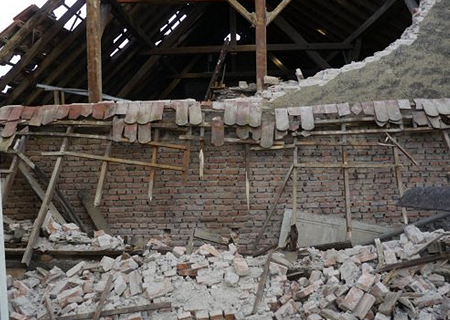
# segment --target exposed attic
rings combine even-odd
[[[225,1],[199,0],[194,1],[174,0],[169,1],[153,0],[104,0],[99,9],[98,31],[101,35],[101,76],[103,93],[116,97],[134,100],[141,100],[191,97],[201,100],[205,94],[225,39],[230,39],[223,71],[219,74],[227,86],[234,86],[241,80],[254,83],[257,75],[255,28],[250,24],[248,15],[256,17],[254,1],[242,1],[242,5],[234,0]],[[267,45],[260,43],[263,56],[260,65],[267,61],[267,72],[262,65],[262,72],[286,80],[295,78],[295,69],[299,67],[306,78],[325,68],[336,68],[352,61],[358,61],[384,48],[400,36],[404,29],[411,24],[411,13],[417,5],[414,0],[396,1],[369,0],[365,1],[335,0],[325,2],[317,0],[307,1],[279,1],[267,0],[267,20],[274,20],[265,28]],[[88,89],[87,55],[86,47],[95,45],[86,40],[86,0],[50,0],[41,8],[32,5],[14,18],[14,22],[0,34],[3,47],[0,51],[0,62],[10,66],[10,70],[0,78],[1,104],[42,105],[53,101],[53,94],[36,86],[41,84],[65,88]],[[86,101],[86,97],[66,93],[65,102]]]

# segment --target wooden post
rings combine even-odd
[[[87,8],[87,23],[86,28],[87,50],[88,81],[89,97],[89,102],[94,103],[102,100],[102,70],[101,47],[101,9],[100,0],[86,0]]]
[[[148,197],[149,201],[152,201],[153,197],[153,192],[155,175],[155,171],[152,167],[150,170],[149,186],[148,193]],[[152,152],[152,154],[151,163],[155,164],[157,163],[157,159],[158,147],[154,145]],[[154,134],[154,141],[157,142],[159,141],[159,129],[155,129]]]
[[[1,191],[2,203],[6,203],[7,198],[10,190],[11,190],[15,177],[17,173],[20,160],[18,156],[14,155],[10,165],[9,170],[10,171],[6,178],[4,183],[4,187]],[[20,152],[23,152],[25,145],[26,141],[26,137],[24,136],[19,141],[18,139],[14,148],[16,150]]]
[[[351,239],[352,235],[352,224],[351,209],[350,192],[349,179],[348,168],[344,166],[343,171],[344,186],[345,208],[346,215],[347,233],[347,239]],[[345,146],[342,146],[342,161],[345,166],[348,162],[347,161],[347,152],[345,148]],[[347,143],[347,137],[344,135],[342,139],[343,144]],[[346,129],[346,125],[342,125],[342,130],[345,131]]]
[[[8,294],[6,276],[7,278],[6,271],[5,251],[4,242],[3,216],[3,208],[2,199],[0,196],[0,319],[9,319],[8,304]],[[2,182],[0,178],[0,191],[2,191]],[[0,161],[1,164],[1,158]]]
[[[102,164],[98,183],[95,196],[94,202],[94,206],[96,207],[100,205],[102,194],[102,192],[107,173],[108,163],[107,161],[103,161]],[[108,142],[106,147],[104,156],[106,157],[110,157],[111,152],[112,140],[108,141]]]
[[[259,92],[263,91],[264,87],[264,78],[267,74],[267,50],[266,27],[266,0],[255,0],[256,26],[256,75],[257,91]]]
[[[293,200],[292,206],[293,210],[292,217],[291,225],[296,225],[297,219],[297,198],[298,178],[298,165],[297,167],[298,161],[298,146],[294,146],[293,161],[294,169],[293,174],[293,187],[292,202]],[[294,144],[298,143],[297,142],[297,138],[294,138]]]
[[[393,151],[394,160],[395,168],[395,174],[397,186],[400,198],[403,196],[404,192],[402,180],[402,175],[401,168],[399,165],[399,155],[398,148],[396,147],[392,147]],[[402,212],[403,222],[406,226],[408,223],[408,218],[407,211],[405,207],[402,207]]]
[[[49,207],[56,185],[57,180],[62,167],[63,156],[58,156],[43,200],[35,222],[34,221],[32,232],[31,232],[27,246],[21,262],[26,264],[28,266],[31,260],[33,252],[33,248],[39,236],[40,230],[48,211]],[[66,136],[63,140],[60,150],[62,152],[66,151],[68,144],[69,140]],[[73,127],[68,127],[65,133],[70,133],[73,131]]]

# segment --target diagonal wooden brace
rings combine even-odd
[[[230,5],[245,18],[248,22],[254,26],[256,26],[256,15],[257,14],[248,12],[246,8],[240,4],[237,0],[227,0]]]
[[[270,24],[281,12],[291,1],[292,0],[282,0],[282,1],[273,11],[269,12],[267,12],[266,19],[266,26]]]

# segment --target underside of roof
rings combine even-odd
[[[146,100],[184,98],[188,97],[200,100],[205,94],[225,38],[236,30],[236,42],[232,39],[225,62],[225,71],[220,76],[228,87],[235,85],[241,80],[255,82],[255,29],[225,1],[141,0],[106,0],[102,6],[104,32],[102,38],[102,64],[103,92],[116,97],[134,100]],[[384,48],[400,36],[404,29],[411,24],[411,14],[404,1],[386,0],[366,0],[362,1],[342,0],[292,0],[267,28],[268,74],[287,80],[295,78],[295,69],[299,67],[306,78],[327,67],[339,67],[351,61],[358,61]],[[42,105],[52,103],[54,94],[36,86],[41,84],[65,88],[87,89],[86,26],[84,13],[85,0],[50,0],[41,8],[31,6],[15,17],[14,22],[0,34],[0,40],[3,46],[0,50],[0,62],[12,68],[0,78],[0,104]],[[66,103],[87,101],[86,97],[70,94],[65,96]],[[267,6],[270,11],[279,4],[280,0],[267,0]],[[242,5],[252,12],[254,8],[254,1],[241,1]]]

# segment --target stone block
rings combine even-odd
[[[243,257],[241,256],[235,256],[234,261],[233,259],[233,264],[236,274],[240,276],[244,276],[249,275],[250,271],[247,263]]]
[[[304,312],[307,316],[314,313],[318,313],[320,311],[318,303],[315,301],[308,301],[303,304],[303,310]]]
[[[195,313],[195,319],[198,320],[209,320],[209,312],[205,310],[200,310]]]
[[[151,300],[155,299],[156,298],[161,297],[174,290],[174,288],[170,282],[169,280],[165,280],[161,282],[152,282],[146,283],[146,291],[147,297]]]
[[[389,291],[389,289],[381,282],[377,282],[372,288],[369,293],[378,298],[385,296]]]
[[[319,314],[324,318],[328,320],[340,320],[340,313],[330,309],[322,309]]]
[[[353,311],[353,315],[354,315],[360,319],[364,319],[374,304],[376,300],[376,298],[372,295],[368,293],[365,293],[361,300],[359,302],[355,309]]]
[[[364,294],[364,292],[356,287],[352,287],[343,300],[339,303],[339,308],[345,311],[353,311],[356,307],[362,298]]]
[[[128,277],[129,277],[129,281],[130,295],[132,296],[142,293],[142,276],[139,270],[134,270],[136,271],[131,272]]]
[[[291,315],[295,314],[297,311],[297,306],[294,300],[290,299],[287,303],[282,306],[276,311],[274,315],[277,320],[283,320],[287,318]]]
[[[132,258],[127,258],[129,259],[125,259],[120,262],[120,271],[123,273],[129,273],[134,270],[136,270],[139,266],[136,261]]]
[[[287,274],[288,269],[287,267],[280,264],[274,262],[270,262],[269,266],[269,270],[271,275],[278,275],[282,276]]]
[[[106,272],[112,269],[114,265],[115,260],[114,259],[107,256],[105,256],[101,259],[100,264],[100,265],[104,272]]]
[[[420,308],[433,306],[434,305],[441,304],[443,299],[441,295],[438,293],[429,293],[425,295],[416,299],[415,301],[415,305]]]
[[[229,271],[225,273],[225,282],[227,285],[232,287],[237,286],[237,285],[239,281],[239,276],[235,273],[231,271]]]
[[[418,244],[424,241],[424,236],[422,232],[416,226],[412,225],[409,225],[404,228],[404,231],[409,240],[413,242],[414,244]]]
[[[310,314],[307,318],[306,320],[323,320],[323,318],[318,314]]]
[[[74,288],[66,290],[60,293],[57,298],[59,304],[61,308],[63,308],[67,305],[74,302],[79,303],[83,301],[83,293],[82,288],[79,286]]]
[[[118,275],[114,282],[114,291],[117,296],[121,296],[123,292],[127,289],[127,284],[123,276],[122,275]]]
[[[37,310],[36,309],[36,308],[28,297],[22,296],[19,297],[14,299],[11,302],[17,312],[18,312],[25,316],[30,317],[35,315]]]
[[[127,318],[127,320],[143,320],[142,314],[140,313],[136,313],[129,315]]]
[[[369,291],[372,286],[374,282],[376,277],[374,275],[368,274],[363,274],[357,281],[355,285],[358,288],[364,291]]]
[[[69,277],[69,278],[76,275],[81,275],[82,271],[83,271],[86,264],[86,262],[82,261],[70,269],[66,272],[67,277]]]
[[[369,262],[367,261],[372,261],[378,258],[377,254],[375,253],[369,253],[371,254],[367,254],[358,256],[357,257],[360,263]]]
[[[225,318],[224,319],[223,311],[221,310],[214,310],[209,312],[210,318],[212,320],[224,320]]]
[[[192,320],[193,318],[191,313],[189,312],[185,312],[178,314],[177,319],[178,320]]]
[[[322,272],[321,272],[317,270],[313,270],[311,273],[310,277],[309,278],[310,283],[312,283],[321,279],[322,275]]]
[[[377,312],[379,313],[376,313],[374,320],[391,320],[391,317],[383,314],[384,313]]]
[[[304,298],[310,295],[317,290],[317,286],[316,284],[312,284],[308,286],[295,293],[294,297],[296,298],[294,299],[299,299]]]

